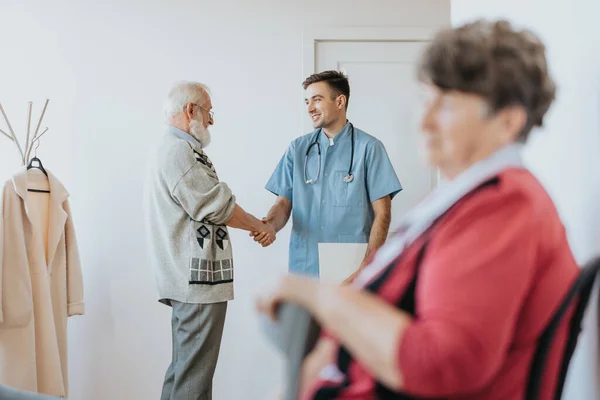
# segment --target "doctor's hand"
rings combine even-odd
[[[348,285],[354,282],[354,281],[361,271],[359,270],[358,270],[351,275],[342,282],[342,285]]]
[[[266,218],[263,218],[262,221],[264,229],[259,232],[250,232],[250,236],[254,238],[254,241],[260,243],[264,247],[271,245],[276,239],[276,232],[273,226],[268,222]]]

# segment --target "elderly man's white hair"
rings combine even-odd
[[[202,106],[210,94],[210,91],[207,85],[198,82],[184,81],[179,81],[171,89],[164,104],[164,109],[165,117],[169,119],[178,114],[184,112],[184,107],[190,103],[195,103]]]

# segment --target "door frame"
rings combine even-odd
[[[402,27],[339,27],[317,26],[305,26],[303,30],[303,80],[310,75],[316,72],[315,56],[317,43],[324,41],[336,41],[340,42],[349,41],[385,41],[424,42],[431,41],[434,36],[438,31],[446,26]],[[441,176],[438,168],[432,175],[432,186],[435,187],[441,182]],[[306,111],[303,106],[302,131],[306,132],[310,131],[310,127],[307,127]]]
[[[430,41],[435,34],[441,27],[436,26],[428,27],[338,27],[308,26],[303,28],[303,78],[315,73],[315,52],[317,43],[323,41],[406,41],[410,42],[419,41]]]

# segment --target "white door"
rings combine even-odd
[[[429,192],[437,184],[437,172],[423,163],[419,153],[419,139],[417,113],[418,102],[416,74],[416,64],[426,42],[422,41],[315,41],[314,46],[314,65],[316,71],[333,69],[342,71],[348,75],[351,89],[349,102],[348,119],[358,128],[381,140],[386,148],[403,188],[393,201],[392,212],[392,228],[400,218]],[[307,128],[310,122],[307,117]]]

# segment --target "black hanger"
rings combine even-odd
[[[36,157],[35,157],[31,159],[27,167],[28,170],[33,168],[37,168],[41,170],[47,177],[48,175],[48,174],[44,168],[40,159]],[[38,165],[34,165],[33,163],[37,161]]]
[[[34,168],[40,169],[48,178],[48,174],[44,168],[40,159],[36,157],[35,157],[30,160],[30,161],[27,167],[28,170]],[[49,193],[51,192],[47,190],[29,189],[28,190],[29,192],[44,193]],[[34,162],[37,162],[38,165],[34,165]]]

